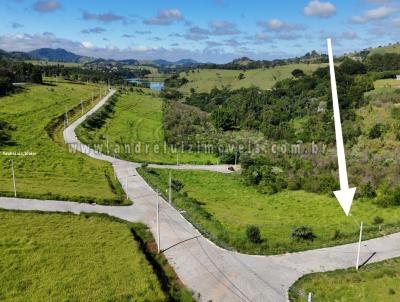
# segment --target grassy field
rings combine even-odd
[[[172,150],[170,146],[164,146],[164,137],[162,125],[162,103],[161,99],[147,89],[143,89],[142,92],[138,91],[121,94],[118,98],[114,113],[100,130],[94,131],[89,131],[81,125],[76,131],[83,142],[91,144],[96,144],[100,145],[103,151],[107,152],[107,139],[109,153],[131,161],[158,163],[170,163],[175,164],[177,161],[176,149]],[[191,153],[178,151],[178,159],[180,163],[217,163],[213,155],[195,152]],[[124,147],[128,145],[131,147]]]
[[[305,73],[309,73],[326,64],[291,64],[268,69],[260,69],[248,70],[244,72],[239,70],[200,69],[199,71],[195,70],[194,72],[185,73],[181,73],[181,77],[185,77],[190,81],[181,88],[182,92],[188,93],[192,87],[198,92],[208,92],[215,87],[221,88],[223,86],[230,86],[234,89],[245,87],[256,86],[262,89],[270,89],[278,81],[283,79],[292,77],[291,72],[297,68],[302,69]],[[241,80],[238,79],[240,73],[244,74],[245,78]]]
[[[62,65],[66,67],[80,67],[84,64],[82,63],[64,62],[45,61],[40,60],[28,60],[25,62],[30,63],[34,64],[32,65],[49,66],[53,66]]]
[[[395,302],[400,301],[400,258],[397,258],[379,263],[371,264],[362,268],[358,273],[355,269],[339,270],[334,272],[310,274],[302,278],[293,285],[290,291],[290,301],[297,302],[307,301],[306,298],[298,294],[299,290],[306,293],[313,292],[313,301],[317,302],[321,301],[338,302],[356,301],[371,302]]]
[[[392,79],[381,79],[383,80],[378,80],[374,82],[374,85],[375,89],[388,88],[400,88],[400,80]]]
[[[149,240],[148,231],[144,225],[123,223],[105,216],[95,215],[47,214],[41,213],[0,211],[0,300],[7,301],[170,301],[168,289],[176,299],[171,301],[191,301],[191,294],[177,286],[173,272],[165,265],[164,272],[155,270],[156,265],[162,266],[163,259],[158,259],[145,248],[142,244],[154,244],[153,240]],[[167,276],[167,280],[159,281],[159,274]]]
[[[394,53],[400,53],[400,45],[398,42],[397,44],[389,45],[372,49],[369,55],[376,54]]]
[[[219,244],[233,247],[238,250],[251,253],[264,254],[275,254],[290,251],[297,251],[335,245],[357,241],[359,222],[363,221],[365,225],[365,238],[369,238],[400,230],[400,208],[378,208],[372,202],[355,200],[352,210],[352,216],[346,217],[335,198],[302,191],[286,191],[273,195],[265,195],[258,192],[255,188],[244,185],[237,174],[224,174],[202,171],[172,171],[172,178],[179,180],[184,184],[182,191],[174,194],[175,205],[180,209],[186,211],[188,219],[194,222],[202,231]],[[139,170],[147,181],[162,192],[166,192],[168,181],[169,170],[147,169]],[[290,238],[293,228],[305,225],[311,227],[316,237],[314,241],[300,241]],[[259,226],[263,242],[258,244],[249,243],[245,234],[248,225],[254,225]],[[379,215],[385,222],[380,226],[373,224],[373,219]],[[185,192],[189,198],[185,197]]]
[[[92,159],[84,155],[70,153],[62,140],[63,123],[65,110],[69,110],[69,123],[81,114],[80,99],[84,100],[84,111],[88,110],[96,102],[91,102],[92,94],[98,95],[99,91],[98,86],[75,83],[60,82],[45,85],[27,86],[22,91],[9,96],[0,98],[0,119],[12,125],[16,130],[11,132],[14,145],[0,147],[0,194],[7,196],[13,195],[13,186],[10,160],[14,160],[14,164],[18,197],[28,197],[44,199],[57,199],[114,204],[125,202],[120,185],[114,178],[113,170],[110,164]],[[25,152],[31,152],[31,155],[20,154]]]

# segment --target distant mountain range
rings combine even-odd
[[[61,48],[54,49],[50,48],[42,48],[27,52],[7,52],[3,50],[0,50],[0,58],[20,60],[35,60],[56,62],[65,63],[84,63],[92,65],[114,65],[118,64],[125,65],[150,65],[167,68],[167,67],[188,66],[199,65],[200,63],[191,59],[184,59],[174,62],[160,59],[151,61],[141,61],[133,59],[115,60],[110,59],[94,58],[78,55]]]

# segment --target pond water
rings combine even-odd
[[[154,81],[152,81],[145,79],[131,78],[133,79],[128,79],[128,82],[133,83],[147,87],[155,91],[161,91],[164,87],[164,82]]]

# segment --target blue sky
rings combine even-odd
[[[26,51],[42,47],[61,47],[79,54],[98,57],[122,59],[130,58],[139,59],[159,59],[176,60],[184,58],[190,58],[205,62],[226,62],[238,57],[247,56],[253,59],[269,59],[290,57],[300,55],[312,50],[325,52],[325,38],[332,37],[337,54],[400,41],[400,2],[392,0],[350,0],[330,1],[322,0],[240,1],[220,0],[130,1],[126,0],[102,1],[88,0],[84,1],[68,0],[0,0],[2,4],[0,12],[0,49]]]

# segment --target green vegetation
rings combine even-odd
[[[304,302],[308,299],[299,293],[313,292],[313,301],[317,302],[322,301],[340,302],[349,301],[378,302],[396,302],[400,300],[400,285],[399,281],[400,275],[400,257],[382,262],[369,265],[361,268],[358,272],[354,269],[339,270],[334,272],[310,274],[297,281],[291,288],[289,292],[291,302]]]
[[[45,66],[59,66],[61,65],[67,67],[82,67],[83,65],[83,63],[69,62],[58,62],[50,61],[32,60],[27,60],[24,62],[29,63],[30,63],[34,65]]]
[[[229,86],[233,89],[238,89],[243,87],[247,88],[253,86],[259,87],[261,89],[271,89],[277,81],[292,77],[292,71],[296,69],[300,69],[309,74],[325,64],[290,64],[272,68],[245,70],[247,71],[239,70],[209,69],[202,69],[189,71],[180,73],[180,76],[186,78],[189,82],[181,87],[181,92],[188,94],[192,88],[197,92],[209,92],[215,87],[220,88]],[[243,77],[238,76],[243,72]]]
[[[69,214],[54,214],[0,211],[0,243],[2,247],[0,251],[0,301],[17,301],[192,301],[191,294],[179,285],[173,271],[162,256],[158,256],[155,251],[150,249],[154,242],[147,228],[140,224],[130,224],[102,215],[83,214],[78,216]]]
[[[232,247],[240,251],[257,254],[275,254],[331,246],[357,241],[359,229],[359,221],[365,221],[365,239],[379,236],[400,230],[399,207],[384,208],[377,206],[373,201],[365,199],[359,199],[354,202],[352,216],[346,217],[334,197],[299,191],[285,191],[272,195],[261,194],[256,188],[245,185],[241,180],[241,176],[236,174],[224,174],[202,171],[171,171],[173,180],[178,181],[183,185],[179,192],[173,190],[173,202],[177,208],[186,212],[186,217],[192,222],[207,236],[222,246]],[[165,192],[168,187],[169,170],[144,168],[140,170],[140,174],[154,187],[158,188],[160,192]],[[256,226],[260,229],[261,239],[257,238],[257,231],[249,226]],[[380,218],[377,223],[376,217],[379,213]]]
[[[82,141],[91,145],[95,145],[106,153],[114,154],[124,159],[138,162],[167,163],[175,164],[177,161],[177,151],[179,163],[198,163],[203,164],[217,162],[212,154],[201,153],[196,151],[190,152],[184,152],[172,146],[166,144],[164,138],[164,133],[162,125],[163,117],[162,107],[164,102],[154,93],[147,89],[132,89],[132,91],[123,91],[117,97],[113,113],[109,112],[109,117],[100,129],[96,129],[85,124],[77,129],[77,133]]]
[[[370,55],[377,54],[393,53],[397,53],[400,54],[400,43],[397,43],[389,45],[385,46],[382,46],[375,48],[370,51]]]
[[[383,80],[378,80],[374,82],[375,89],[386,88],[400,88],[400,80],[394,79],[381,79]]]
[[[12,95],[0,98],[0,120],[7,123],[12,129],[7,131],[10,136],[11,142],[0,148],[0,195],[5,196],[13,196],[13,186],[10,160],[14,160],[18,197],[68,200],[84,202],[94,202],[104,204],[119,204],[126,203],[120,183],[114,178],[114,174],[111,164],[92,159],[82,154],[72,154],[64,144],[62,134],[65,110],[69,110],[69,123],[81,115],[81,100],[83,100],[84,112],[93,106],[92,94],[98,95],[99,91],[99,86],[76,83],[59,82],[57,84],[48,82],[44,85],[34,85],[23,87],[21,91]]]

